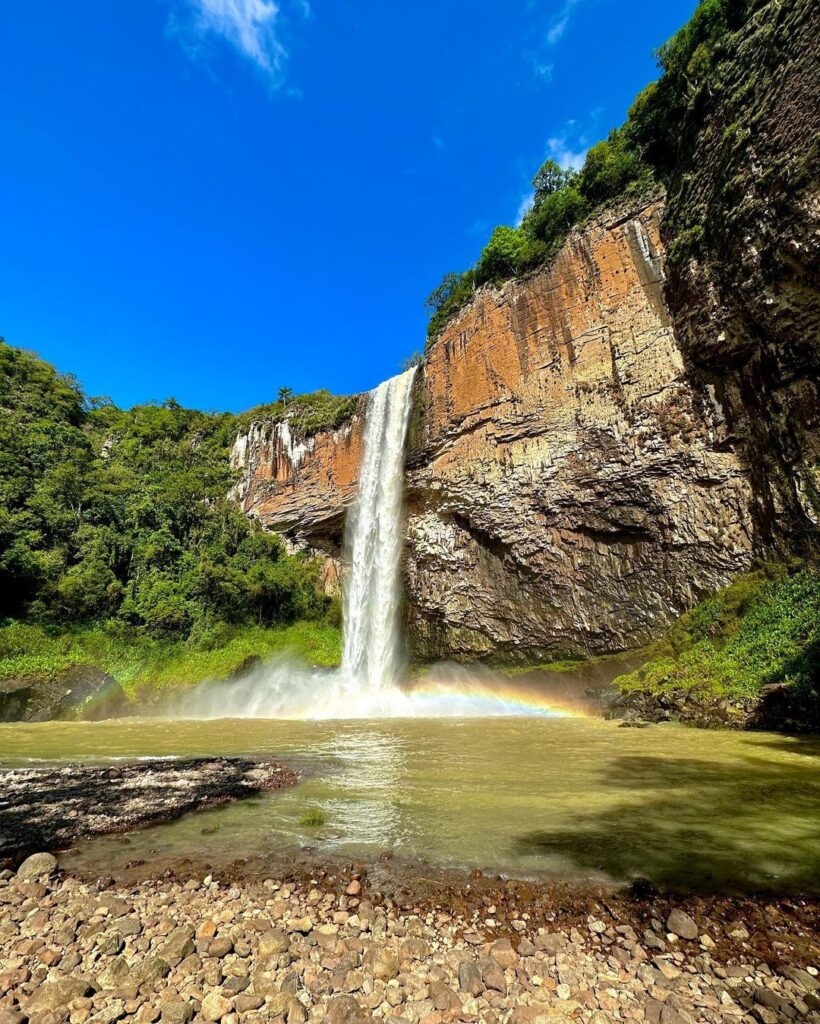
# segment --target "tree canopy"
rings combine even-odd
[[[43,624],[111,621],[160,636],[188,637],[204,644],[220,624],[273,624],[325,616],[330,602],[318,592],[318,567],[304,555],[287,555],[279,539],[248,519],[226,495],[233,481],[228,455],[238,428],[237,416],[186,410],[173,399],[119,410],[109,399],[87,399],[76,382],[35,355],[0,343],[0,616],[25,617]]]

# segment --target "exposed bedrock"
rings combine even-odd
[[[365,403],[363,399],[353,416],[337,428],[318,431],[306,437],[294,437],[288,422],[252,424],[247,432],[238,436],[231,457],[232,466],[242,474],[232,493],[246,513],[256,518],[269,529],[279,532],[292,547],[320,555],[324,560],[323,583],[327,593],[334,595],[339,592],[341,571],[341,544],[346,510],[355,495],[363,449]]]
[[[409,635],[414,654],[421,657],[537,657],[605,652],[638,646],[658,635],[671,619],[750,564],[756,542],[752,488],[715,389],[686,366],[663,300],[664,256],[660,238],[661,198],[600,218],[569,238],[553,267],[498,289],[484,288],[431,346],[416,382],[408,454],[406,582]],[[233,463],[245,473],[235,492],[245,510],[295,543],[326,555],[327,589],[337,586],[344,512],[354,496],[362,450],[364,407],[342,426],[301,439],[292,437],[286,425],[257,424],[237,440]]]
[[[484,289],[432,344],[418,390],[410,453],[407,576],[409,631],[417,656],[545,656],[593,653],[639,646],[658,634],[671,619],[749,564],[755,544],[750,485],[714,390],[687,370],[663,301],[663,255],[659,229],[662,203],[657,199],[630,211],[603,217],[570,237],[551,269],[496,290]]]
[[[663,232],[672,239],[666,297],[682,349],[693,368],[716,389],[755,492],[754,516],[763,541],[789,551],[816,548],[820,521],[820,173],[820,61],[817,53],[820,7],[814,0],[767,3],[733,39],[718,82],[681,127],[685,156],[671,181]]]
[[[595,654],[640,646],[660,634],[672,619],[748,566],[756,555],[816,554],[820,519],[820,325],[818,156],[820,67],[816,55],[820,8],[810,0],[763,4],[739,31],[728,36],[715,87],[694,94],[679,129],[683,152],[668,180],[668,192],[602,215],[568,237],[553,266],[498,288],[484,287],[429,346],[422,373],[417,374],[408,451],[406,578],[408,637],[417,657],[524,658]],[[343,512],[353,497],[361,454],[364,404],[342,428],[299,441],[284,427],[258,425],[236,443],[235,462],[246,470],[239,494],[246,510],[301,545],[327,553],[328,588],[337,585]]]

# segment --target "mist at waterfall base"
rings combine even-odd
[[[345,533],[345,548],[350,567],[344,594],[344,637],[342,665],[334,670],[310,669],[284,656],[272,660],[238,680],[208,682],[190,690],[175,703],[172,713],[185,718],[234,718],[347,719],[393,717],[471,717],[485,715],[560,715],[568,712],[546,702],[544,697],[488,670],[445,663],[430,668],[420,677],[408,680],[401,631],[401,557],[404,525],[402,511],[405,447],[415,369],[410,370],[383,383],[369,394],[362,465],[357,495],[348,515]]]

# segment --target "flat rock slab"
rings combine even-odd
[[[277,761],[242,758],[209,758],[185,759],[163,758],[145,762],[104,765],[67,764],[58,768],[0,769],[0,858],[12,857],[16,860],[36,851],[65,848],[75,842],[98,834],[124,832],[178,818],[186,813],[284,787],[297,781],[295,773]]]

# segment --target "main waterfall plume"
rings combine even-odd
[[[364,441],[364,456],[356,499],[348,515],[345,543],[350,564],[349,576],[344,594],[344,645],[341,674],[355,685],[373,690],[395,686],[399,679],[401,664],[401,631],[399,618],[401,598],[400,565],[403,531],[402,509],[404,452],[415,367],[377,386],[369,397]]]
[[[369,395],[358,491],[347,518],[344,545],[349,567],[343,598],[343,654],[341,666],[334,670],[312,670],[285,657],[275,659],[240,680],[207,682],[182,697],[173,710],[183,717],[358,718],[381,717],[467,717],[479,715],[561,714],[553,705],[485,669],[438,665],[409,690],[406,682],[401,623],[401,558],[404,535],[403,513],[404,455],[415,368],[378,385]]]

